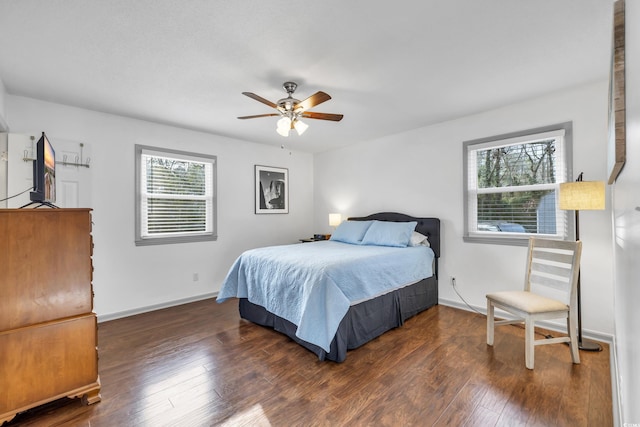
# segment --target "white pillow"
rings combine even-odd
[[[419,246],[423,246],[430,247],[430,244],[428,240],[428,237],[418,232],[414,231],[413,231],[411,236],[410,238],[409,245],[410,247]]]

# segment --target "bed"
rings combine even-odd
[[[438,259],[440,255],[440,219],[415,217],[399,213],[384,212],[362,217],[349,218],[347,224],[341,224],[330,241],[278,246],[247,251],[238,258],[230,270],[218,295],[217,302],[223,302],[230,298],[239,298],[240,317],[254,323],[271,328],[285,335],[312,352],[321,360],[344,362],[348,351],[359,347],[389,330],[401,326],[409,318],[437,304],[438,300]],[[391,227],[395,230],[411,230],[410,244],[406,247],[385,243],[378,245],[377,238],[370,235],[380,236]],[[352,229],[364,228],[362,240],[348,242],[352,233],[346,241],[335,240],[348,226]],[[428,237],[421,243],[413,245],[416,236]],[[305,268],[299,269],[301,262]]]

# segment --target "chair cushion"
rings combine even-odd
[[[526,291],[502,291],[489,294],[486,297],[491,300],[503,305],[510,306],[522,311],[530,314],[555,311],[560,311],[564,310],[568,311],[569,307],[562,302]]]

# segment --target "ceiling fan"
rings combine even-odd
[[[281,116],[277,123],[277,132],[281,135],[287,137],[291,129],[295,129],[300,136],[309,126],[300,120],[300,118],[306,118],[335,121],[339,121],[343,118],[343,114],[320,113],[307,111],[308,109],[327,101],[332,98],[324,92],[319,91],[302,101],[291,97],[297,88],[297,83],[289,81],[283,84],[283,87],[289,96],[283,98],[274,103],[250,92],[241,92],[245,95],[264,104],[277,110],[277,113],[272,113],[256,115],[238,117],[238,119],[246,119],[275,116]]]

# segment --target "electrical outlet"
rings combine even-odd
[[[193,281],[195,282],[199,281],[199,275],[196,271],[196,273],[193,273]]]

